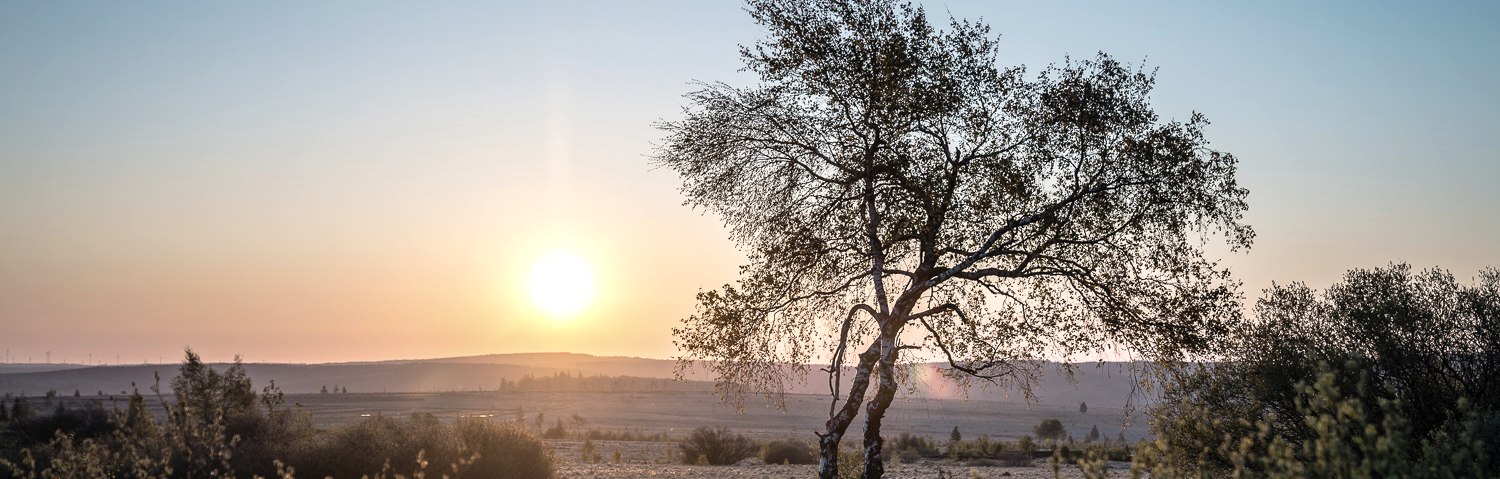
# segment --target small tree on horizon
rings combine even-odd
[[[251,413],[255,410],[256,394],[252,388],[252,381],[245,370],[240,356],[236,355],[230,367],[221,373],[202,361],[201,357],[190,348],[185,348],[184,359],[171,383],[171,388],[177,400],[176,407],[197,414],[206,421],[211,420],[217,412],[227,416]]]
[[[1232,250],[1249,246],[1254,233],[1241,222],[1247,192],[1235,182],[1235,156],[1210,149],[1203,133],[1208,121],[1196,112],[1183,121],[1162,121],[1149,103],[1155,75],[1104,55],[1050,66],[1033,75],[1023,67],[1001,68],[997,39],[983,23],[952,19],[942,31],[929,22],[923,8],[890,0],[749,0],[747,10],[769,37],[740,50],[746,70],[760,77],[750,88],[707,82],[689,96],[683,119],[659,124],[667,134],[652,161],[679,174],[687,204],[719,215],[748,259],[736,283],[697,294],[698,311],[673,330],[683,369],[705,360],[721,397],[738,405],[746,393],[762,392],[781,406],[786,383],[806,375],[813,361],[829,361],[829,418],[819,433],[821,479],[837,476],[839,443],[864,408],[864,477],[883,476],[881,424],[897,390],[896,364],[906,352],[908,360],[945,359],[944,373],[965,382],[970,377],[1018,388],[1028,400],[1045,358],[1068,358],[1122,344],[1143,358],[1165,363],[1206,351],[1210,341],[1239,319],[1237,284],[1202,251],[1209,238],[1223,237]]]
[[[1033,430],[1034,435],[1039,439],[1045,440],[1054,443],[1065,438],[1068,435],[1065,427],[1060,420],[1053,418],[1048,418],[1041,421]]]

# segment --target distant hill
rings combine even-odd
[[[43,372],[90,367],[87,365],[54,363],[40,364],[20,364],[16,363],[6,364],[0,363],[0,374],[30,372]]]
[[[572,388],[589,391],[662,390],[707,391],[713,378],[703,370],[687,371],[688,384],[663,380],[675,377],[676,361],[625,357],[604,357],[572,353],[522,353],[428,359],[318,364],[246,363],[246,367],[257,389],[272,381],[289,394],[318,393],[324,388],[361,393],[520,390],[566,390]],[[165,393],[178,367],[174,364],[118,366],[77,366],[48,370],[0,368],[0,393],[40,396],[51,390],[70,396],[76,391],[83,395],[128,393],[133,387],[147,393],[159,372]],[[1079,365],[1072,382],[1053,364],[1045,365],[1033,391],[1041,402],[1056,404],[1076,404],[1084,401],[1095,407],[1122,407],[1130,399],[1136,381],[1130,373],[1128,362]],[[1023,402],[1017,391],[975,386],[964,390],[936,373],[938,365],[922,364],[908,371],[911,377],[901,395],[909,399],[945,399],[966,397],[979,400]],[[827,377],[814,370],[803,384],[790,384],[789,393],[828,394]],[[224,369],[227,364],[216,364],[215,368]]]

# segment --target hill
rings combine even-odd
[[[317,364],[252,363],[244,365],[258,388],[272,381],[289,394],[319,393],[324,387],[360,393],[522,390],[551,391],[708,391],[712,377],[703,370],[686,371],[687,382],[674,382],[675,361],[625,357],[605,357],[572,353],[524,353],[426,359]],[[176,372],[176,363],[121,366],[91,366],[49,370],[16,370],[0,367],[0,393],[35,396],[54,390],[60,395],[126,394],[134,388],[146,392],[159,373],[165,390]],[[1039,402],[1075,405],[1084,401],[1095,407],[1123,407],[1130,399],[1137,383],[1127,362],[1079,365],[1071,381],[1055,364],[1045,364],[1033,390]],[[1024,402],[1018,391],[978,386],[964,389],[937,373],[938,364],[921,364],[910,367],[902,397],[919,400],[964,398],[989,401]],[[803,382],[790,385],[788,393],[827,395],[826,378],[816,371]]]

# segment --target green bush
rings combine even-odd
[[[1292,438],[1276,432],[1277,415],[1271,414],[1257,421],[1241,420],[1233,433],[1224,433],[1213,453],[1228,460],[1229,466],[1222,469],[1212,462],[1192,462],[1173,455],[1171,438],[1162,437],[1139,445],[1133,470],[1158,479],[1183,478],[1222,475],[1237,477],[1294,478],[1347,477],[1483,477],[1491,461],[1483,438],[1499,423],[1493,414],[1471,410],[1468,400],[1462,398],[1453,414],[1458,418],[1429,435],[1417,434],[1404,414],[1402,401],[1375,397],[1367,375],[1351,362],[1341,371],[1322,365],[1316,383],[1299,385],[1296,390],[1296,414],[1312,433],[1305,438]],[[1210,416],[1185,417],[1187,421],[1210,421]],[[1352,387],[1343,385],[1350,376],[1357,377]]]
[[[1241,438],[1256,436],[1281,439],[1289,444],[1306,444],[1324,434],[1305,419],[1306,386],[1329,380],[1342,392],[1356,391],[1367,425],[1381,426],[1389,414],[1408,429],[1404,457],[1425,457],[1424,444],[1453,438],[1464,424],[1482,424],[1500,413],[1500,385],[1492,372],[1500,369],[1500,275],[1495,268],[1482,269],[1474,284],[1460,284],[1449,272],[1438,270],[1417,271],[1400,263],[1383,268],[1349,271],[1342,281],[1320,292],[1299,283],[1272,286],[1256,304],[1256,320],[1233,332],[1222,347],[1225,361],[1180,373],[1165,385],[1163,397],[1151,413],[1153,432],[1162,445],[1159,460],[1171,462],[1177,468],[1219,473],[1239,467],[1222,444],[1224,437]],[[1480,427],[1471,436],[1486,446],[1487,470],[1500,469],[1500,428]],[[1339,368],[1319,367],[1324,364],[1343,365]],[[1361,382],[1362,375],[1379,380]]]
[[[797,440],[773,440],[764,444],[761,449],[760,458],[767,464],[818,464],[818,458],[813,449],[808,443]]]
[[[742,435],[733,433],[726,428],[721,428],[698,427],[679,445],[685,464],[695,464],[701,455],[709,465],[728,465],[756,455],[757,449],[753,441]]]

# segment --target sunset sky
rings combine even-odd
[[[669,329],[692,310],[694,293],[734,280],[740,259],[718,219],[682,206],[674,174],[651,168],[646,158],[661,135],[652,123],[677,116],[694,79],[748,85],[736,48],[763,35],[736,2],[21,2],[0,2],[0,345],[13,361],[117,362],[173,361],[188,344],[211,360],[319,362],[550,351],[667,358],[675,354]],[[1159,69],[1155,104],[1164,118],[1184,119],[1195,109],[1214,121],[1207,134],[1216,148],[1237,154],[1258,240],[1248,254],[1223,254],[1251,300],[1273,281],[1327,286],[1348,269],[1400,262],[1449,268],[1465,282],[1481,267],[1500,262],[1500,2],[954,2],[924,2],[932,16],[981,17],[1002,35],[1002,62],[1034,67],[1100,51]],[[532,276],[540,259],[559,258],[593,278],[591,303],[547,305],[557,281]]]

